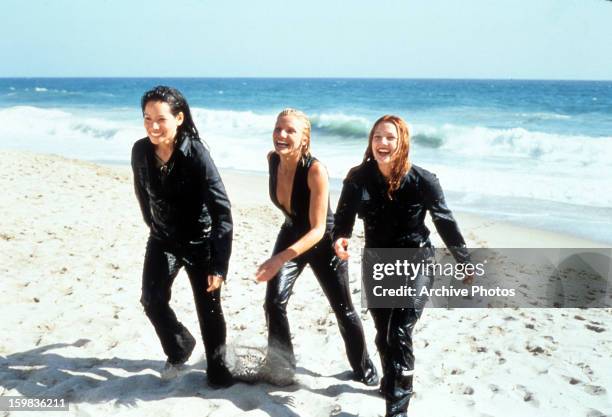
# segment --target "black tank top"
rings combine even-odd
[[[277,197],[277,183],[278,167],[280,162],[280,158],[277,153],[272,153],[269,158],[269,194],[272,202],[282,211],[285,216],[285,227],[297,228],[301,232],[306,233],[310,228],[309,208],[310,206],[310,190],[307,182],[309,169],[317,159],[311,156],[304,156],[298,164],[296,170],[294,177],[290,199],[292,213],[287,212],[285,207],[280,204]],[[329,195],[328,198],[328,206],[326,222],[326,232],[330,232],[333,226],[333,213],[330,208]]]

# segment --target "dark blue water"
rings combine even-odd
[[[113,108],[138,107],[140,97],[144,91],[158,84],[171,85],[181,90],[193,106],[221,110],[273,112],[288,106],[296,107],[312,114],[336,112],[373,118],[386,113],[400,113],[414,123],[430,124],[443,122],[466,126],[483,126],[493,128],[507,128],[522,127],[529,130],[571,135],[608,136],[612,133],[612,82],[590,81],[518,81],[496,80],[406,80],[384,79],[275,79],[101,78],[45,79],[28,78],[24,79],[0,79],[0,107],[28,105],[50,108]]]
[[[312,142],[313,152],[328,168],[334,184],[339,184],[349,168],[359,163],[367,144],[368,133],[374,121],[383,114],[397,114],[409,122],[412,143],[410,156],[413,162],[436,173],[451,199],[452,207],[538,227],[562,231],[604,241],[612,241],[612,186],[612,82],[568,81],[446,80],[348,79],[303,79],[83,78],[63,79],[30,78],[26,79],[0,79],[0,147],[56,153],[82,159],[128,163],[132,143],[144,135],[139,100],[144,91],[158,84],[171,85],[181,90],[188,99],[196,122],[220,167],[243,169],[262,172],[266,170],[265,156],[271,147],[271,134],[276,115],[282,108],[293,107],[307,112],[313,125]]]

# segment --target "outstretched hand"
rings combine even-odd
[[[338,258],[344,261],[349,259],[348,246],[349,242],[347,238],[340,238],[335,241],[333,246],[334,248],[335,253]]]
[[[273,256],[260,265],[257,270],[255,278],[257,282],[266,282],[274,278],[284,263],[279,254]]]

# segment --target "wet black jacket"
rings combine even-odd
[[[187,248],[192,245],[211,244],[211,273],[227,277],[228,264],[231,252],[233,226],[230,205],[224,186],[210,154],[201,141],[194,139],[187,135],[181,135],[168,165],[172,167],[164,175],[157,166],[153,145],[147,137],[139,140],[133,145],[131,161],[134,177],[135,190],[145,222],[150,228],[151,236],[180,248]]]
[[[393,195],[393,201],[387,195],[387,183],[374,160],[370,160],[350,170],[345,180],[335,215],[333,235],[334,241],[341,237],[351,237],[356,215],[364,221],[366,247],[377,248],[418,248],[430,245],[429,237],[430,233],[424,222],[427,210],[429,211],[435,226],[442,239],[458,262],[468,262],[469,258],[462,235],[450,210],[446,205],[442,190],[436,175],[414,164],[401,182],[399,189]]]

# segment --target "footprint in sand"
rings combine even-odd
[[[607,391],[604,387],[595,385],[586,385],[585,384],[584,389],[588,394],[596,396],[600,396],[605,395]]]
[[[606,330],[604,327],[600,327],[595,325],[586,324],[588,325],[585,325],[587,329],[588,329],[595,332],[600,333],[605,331]]]
[[[540,346],[536,346],[528,344],[525,348],[528,351],[533,355],[535,356],[546,353],[546,350]]]
[[[473,395],[475,391],[474,390],[471,386],[466,385],[462,383],[456,383],[450,385],[451,391],[452,393],[457,394],[469,395]]]
[[[611,417],[609,414],[607,415],[598,410],[595,409],[591,409],[587,412],[586,417]]]
[[[535,395],[531,392],[524,386],[520,385],[517,385],[513,388],[521,395],[524,402],[528,402],[534,406],[539,406],[539,403],[535,397]]]
[[[340,405],[336,404],[332,409],[329,414],[331,416],[336,416],[341,414],[342,410],[342,409]]]
[[[594,375],[594,371],[592,369],[589,365],[582,362],[578,363],[577,362],[577,366],[581,368],[584,373],[589,377],[591,377]]]

